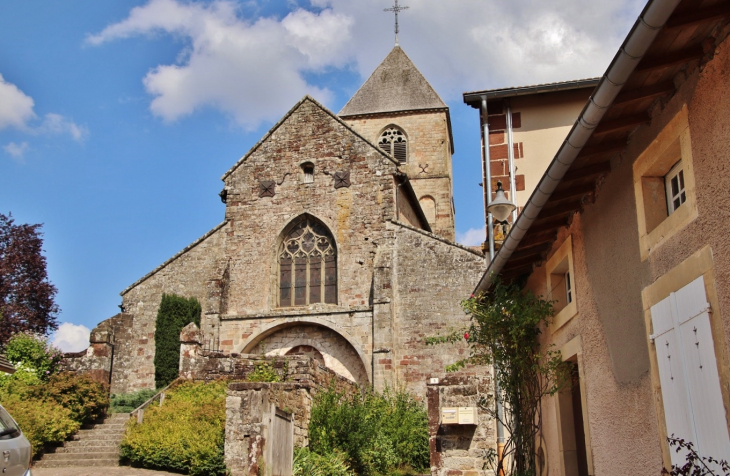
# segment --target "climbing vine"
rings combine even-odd
[[[505,438],[502,457],[498,458],[497,452],[493,449],[486,454],[487,464],[498,474],[504,473],[511,476],[533,476],[537,475],[536,450],[536,437],[541,426],[542,417],[540,404],[543,397],[555,394],[568,382],[568,370],[558,351],[539,349],[538,338],[542,329],[548,325],[553,313],[552,304],[515,285],[507,285],[498,280],[490,292],[461,301],[462,307],[471,317],[471,324],[467,332],[459,331],[447,336],[427,338],[427,344],[435,344],[466,339],[471,351],[469,357],[448,367],[446,371],[454,371],[468,364],[481,365],[492,365],[494,369],[496,389],[494,396],[486,397],[479,402],[480,408],[502,424]],[[506,411],[498,412],[498,402]]]

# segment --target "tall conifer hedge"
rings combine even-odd
[[[155,341],[155,356],[154,360],[156,388],[163,388],[179,376],[180,341],[179,337],[182,330],[186,325],[193,322],[200,327],[201,306],[196,298],[186,298],[173,294],[163,294],[156,320]]]

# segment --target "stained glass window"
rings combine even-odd
[[[320,223],[308,216],[302,216],[294,223],[286,234],[280,247],[278,260],[279,268],[279,307],[300,306],[317,303],[337,303],[337,271],[335,242],[328,230]]]

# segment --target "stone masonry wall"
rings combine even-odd
[[[373,143],[377,144],[380,135],[387,126],[393,124],[403,129],[408,139],[408,161],[399,168],[409,176],[418,200],[428,195],[434,199],[436,208],[436,223],[430,223],[435,234],[453,241],[455,237],[454,213],[452,201],[452,184],[451,141],[449,135],[447,110],[432,110],[381,114],[364,117],[347,117],[343,119],[352,127]]]
[[[433,235],[393,222],[392,227],[397,230],[393,264],[394,270],[395,335],[390,355],[382,355],[382,360],[390,360],[396,369],[396,380],[421,398],[425,398],[425,385],[429,377],[443,374],[445,366],[469,355],[466,344],[446,344],[434,346],[426,346],[424,339],[429,336],[444,335],[457,330],[463,330],[469,326],[469,316],[465,314],[460,305],[461,300],[467,298],[473,290],[485,268],[484,256],[465,247],[448,242]]]
[[[124,393],[145,388],[154,388],[155,384],[153,359],[155,351],[154,338],[156,316],[163,293],[173,293],[186,297],[195,297],[201,302],[204,317],[211,309],[207,299],[208,293],[208,281],[215,276],[223,250],[222,241],[227,226],[223,226],[192,245],[122,293],[123,302],[127,312],[133,316],[133,322],[128,336],[123,347],[115,349],[115,367],[112,393]]]
[[[428,385],[427,392],[428,397],[429,439],[431,458],[431,476],[486,476],[495,474],[488,468],[484,468],[489,450],[496,451],[496,420],[480,408],[480,403],[490,402],[494,394],[490,373],[477,377],[460,374],[451,374],[435,383]],[[463,425],[441,424],[441,409],[449,407],[478,407],[477,425]]]

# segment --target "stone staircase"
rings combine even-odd
[[[123,436],[125,424],[130,418],[129,413],[116,413],[106,418],[102,422],[84,426],[79,432],[61,446],[57,447],[46,452],[41,459],[34,463],[34,467],[41,468],[66,467],[83,467],[100,466],[104,467],[119,466],[119,445]]]

